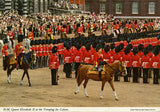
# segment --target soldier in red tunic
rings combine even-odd
[[[82,62],[82,59],[83,55],[81,51],[80,50],[81,46],[78,42],[76,45],[76,50],[74,51],[74,55],[75,69],[75,79],[77,76],[77,71],[79,66]]]
[[[38,62],[38,68],[42,68],[42,51],[43,53],[42,48],[42,40],[37,40],[39,41],[38,52],[38,57],[39,55]]]
[[[113,55],[113,62],[122,61],[122,58],[120,54],[118,53],[122,50],[120,46],[116,46],[115,49],[115,53],[117,54]],[[120,79],[117,73],[116,74],[114,77],[114,81],[120,81]]]
[[[3,69],[6,70],[6,59],[8,55],[8,46],[7,48],[8,39],[6,37],[3,41],[4,45],[2,48],[3,62]]]
[[[32,51],[36,52],[35,47],[35,41],[33,39],[30,43],[31,46],[30,51]],[[33,63],[31,63],[31,69],[35,69],[35,64]]]
[[[150,72],[148,72],[151,65],[150,62],[150,58],[147,56],[148,52],[147,48],[143,48],[145,49],[143,51],[144,55],[141,60],[141,66],[143,69],[143,83],[148,83],[149,73]]]
[[[132,58],[129,54],[131,49],[133,48],[129,46],[131,45],[129,44],[128,44],[125,49],[125,51],[124,49],[125,55],[122,56],[122,59],[125,63],[127,71],[127,75],[125,76],[124,77],[124,82],[129,82],[130,80],[131,79],[127,77],[131,77],[131,72],[132,62]]]
[[[110,46],[109,45],[105,45],[104,50],[106,52],[103,52],[103,61],[110,64],[111,62],[111,55],[109,54],[110,48]]]
[[[49,69],[51,69],[51,79],[52,85],[58,85],[58,76],[57,71],[58,73],[59,63],[58,56],[56,54],[58,49],[55,45],[52,49],[52,54],[49,60]]]
[[[159,51],[159,47],[158,49],[159,46],[158,45],[154,47],[156,48],[153,49],[153,53],[154,55],[151,60],[152,61],[151,65],[152,63],[153,72],[153,76],[154,74],[153,79],[153,84],[159,84],[159,76],[160,62],[160,57],[158,57]]]
[[[72,66],[71,64],[73,60],[73,56],[71,52],[70,51],[70,45],[68,44],[65,46],[66,48],[63,53],[64,67],[64,71],[66,74],[66,78],[71,78]]]
[[[134,48],[133,49],[132,61],[133,73],[133,82],[138,83],[139,82],[138,78],[139,79],[138,69],[141,67],[140,64],[140,58],[137,54],[138,52],[138,48],[136,47]]]
[[[91,45],[90,44],[86,44],[85,48],[87,49],[85,50],[84,48],[84,52],[82,51],[82,47],[81,50],[83,53],[83,63],[86,64],[92,64],[91,61],[92,63],[91,58],[91,56],[92,54],[90,50]]]
[[[144,46],[143,48],[143,44],[139,44],[138,47],[138,51],[137,55],[139,56],[141,62],[142,57],[144,56],[143,52]],[[137,73],[139,73],[139,77],[142,77],[141,70],[142,70],[140,66],[139,68],[139,72]]]

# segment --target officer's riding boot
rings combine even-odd
[[[101,76],[101,72],[103,71],[99,71],[99,79],[102,80]]]
[[[124,82],[129,82],[128,79],[128,73],[125,77],[124,75]]]

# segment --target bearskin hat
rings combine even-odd
[[[155,46],[153,50],[153,53],[156,57],[159,53],[159,46]]]
[[[6,37],[3,41],[4,45],[6,43],[8,43],[8,39]]]
[[[89,51],[91,46],[90,46],[89,42],[87,45],[86,43],[86,47],[85,45],[87,51]]]
[[[138,48],[136,47],[134,47],[132,53],[133,51],[133,53],[135,56],[138,52]]]
[[[143,50],[144,55],[146,56],[148,54],[148,50],[146,46]]]
[[[54,46],[52,49],[52,53],[56,53],[58,51],[58,47]]]
[[[116,54],[117,53],[120,52],[121,48],[120,50],[120,46],[116,46],[115,49]]]
[[[110,45],[110,49],[112,49],[112,51],[115,47],[115,43],[113,43]]]
[[[109,45],[105,45],[104,47],[104,51],[107,53],[110,49]]]
[[[144,47],[143,44],[139,44],[138,46],[138,50],[141,51],[145,48]]]

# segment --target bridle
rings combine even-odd
[[[122,74],[125,70],[126,72],[126,69],[122,70],[123,66],[121,61],[120,64],[121,70],[120,68],[117,70],[115,69],[107,63],[105,64],[107,65],[114,71],[116,71],[115,74],[116,75]],[[119,69],[120,69],[120,70],[119,71]]]

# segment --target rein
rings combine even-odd
[[[119,70],[120,69],[117,70],[115,69],[107,63],[106,63],[113,71],[117,71],[115,73],[115,75],[119,75],[117,74],[124,72]],[[121,68],[122,66],[122,62],[120,62],[121,64]]]

